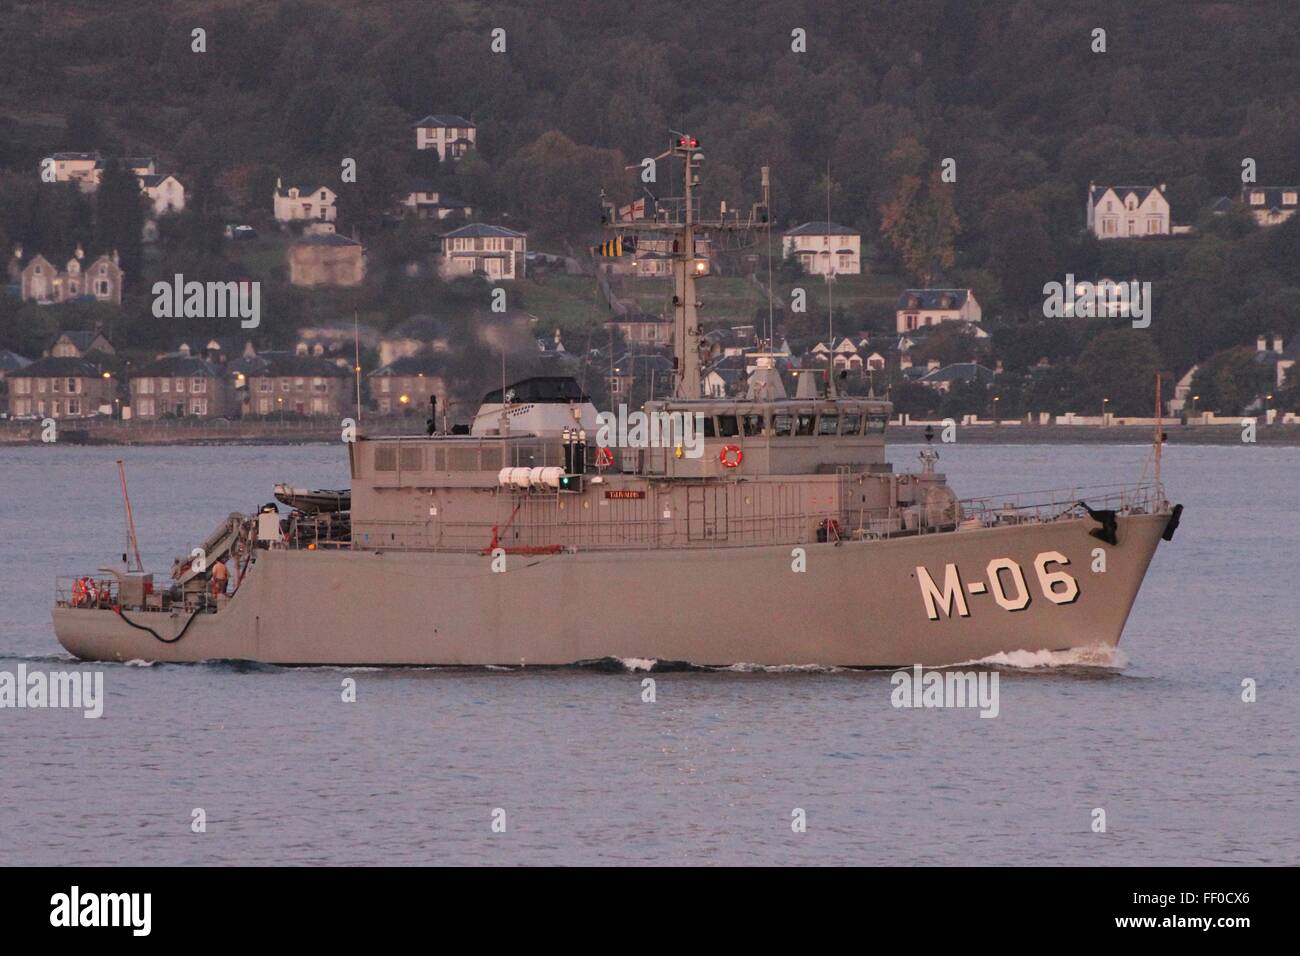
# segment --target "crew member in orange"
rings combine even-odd
[[[224,561],[218,561],[213,566],[211,572],[211,586],[213,597],[225,596],[228,582],[229,574],[227,567]]]

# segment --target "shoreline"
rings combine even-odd
[[[56,443],[82,446],[289,445],[328,444],[342,441],[338,424],[297,423],[282,425],[261,422],[243,425],[177,427],[113,423],[80,428],[71,425],[61,428]],[[1147,425],[1043,425],[982,423],[956,426],[956,443],[1017,445],[1050,444],[1151,444],[1154,429]],[[1174,421],[1164,427],[1167,444],[1214,445],[1242,445],[1242,430],[1238,425],[1214,424],[1185,425]],[[1258,425],[1255,444],[1284,447],[1300,447],[1300,424]],[[414,422],[385,420],[368,427],[364,422],[357,431],[366,437],[421,436],[424,429]],[[0,425],[0,448],[42,445],[39,427]],[[885,433],[889,444],[925,444],[925,427],[917,425],[891,425]],[[934,429],[934,446],[943,447],[940,430]]]

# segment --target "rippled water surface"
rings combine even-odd
[[[102,666],[107,700],[101,720],[59,710],[0,709],[0,863],[151,864],[272,863],[1046,863],[1155,864],[1300,862],[1300,777],[1295,736],[1300,716],[1300,542],[1296,494],[1300,449],[1171,446],[1165,454],[1165,484],[1187,510],[1176,539],[1158,551],[1115,660],[1013,655],[999,665],[1000,716],[981,720],[975,710],[895,710],[884,672],[656,672],[656,702],[643,704],[640,672],[300,669],[223,665]],[[72,668],[48,622],[54,576],[88,568],[123,551],[123,517],[114,459],[125,458],[145,565],[165,569],[231,511],[254,511],[280,479],[317,487],[347,486],[346,461],[338,447],[0,448],[0,670]],[[1137,479],[1149,450],[1134,446],[957,446],[944,449],[941,467],[963,497]],[[890,457],[910,468],[917,448],[899,444]],[[1242,679],[1257,681],[1258,702],[1241,702]],[[1090,831],[1093,808],[1106,811],[1107,833]],[[206,811],[207,833],[190,832],[193,809]],[[341,702],[341,683],[356,679],[357,703]],[[791,832],[793,809],[806,811],[807,833]],[[505,810],[506,832],[491,831],[497,808]]]

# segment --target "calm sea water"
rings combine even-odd
[[[655,673],[657,702],[641,702],[643,674],[561,670],[498,671],[286,669],[235,665],[103,666],[107,701],[101,720],[57,710],[0,710],[0,864],[428,864],[451,863],[1239,864],[1300,862],[1300,703],[1297,483],[1300,449],[1171,446],[1165,456],[1166,485],[1187,508],[1178,537],[1158,552],[1116,658],[1105,667],[1065,656],[1042,662],[1021,655],[1000,668],[1001,715],[981,720],[975,710],[894,710],[888,672]],[[265,503],[275,480],[320,487],[347,486],[345,458],[338,447],[42,448],[0,449],[0,669],[73,667],[53,636],[48,614],[55,576],[88,568],[123,551],[123,521],[114,459],[125,458],[145,564],[161,570],[203,538],[223,515]],[[1136,479],[1149,450],[1134,446],[957,446],[945,449],[942,468],[962,496]],[[912,466],[917,448],[903,445],[891,450],[894,461]],[[1257,680],[1258,702],[1240,701],[1242,678]],[[1107,811],[1107,833],[1090,831],[1093,807]],[[341,681],[357,680],[357,703],[341,702]],[[807,833],[791,832],[792,809],[806,811]],[[190,832],[195,807],[206,812],[207,833]],[[505,810],[505,833],[491,831],[496,808]]]

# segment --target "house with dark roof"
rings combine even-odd
[[[901,334],[951,321],[961,321],[973,325],[981,321],[982,309],[971,289],[907,289],[902,292],[896,302],[896,331]]]
[[[1284,336],[1274,334],[1270,342],[1266,336],[1258,336],[1255,357],[1256,364],[1272,367],[1275,389],[1280,390],[1285,387],[1291,372],[1300,356],[1300,346],[1294,340],[1289,348],[1284,348]]]
[[[447,396],[447,384],[444,377],[448,367],[445,354],[429,351],[418,354],[402,356],[367,375],[371,404],[379,414],[410,414],[414,411],[423,414],[428,412],[430,396]]]
[[[0,381],[9,373],[25,367],[31,364],[32,360],[26,358],[10,350],[0,349]]]
[[[338,195],[323,184],[307,191],[298,186],[285,187],[278,177],[273,196],[274,216],[278,222],[305,221],[334,222],[337,217],[336,201]]]
[[[919,382],[940,392],[946,393],[956,384],[976,383],[987,387],[991,384],[996,374],[993,370],[974,362],[956,363],[929,371],[919,378]]]
[[[175,417],[214,418],[231,416],[237,411],[238,403],[235,394],[235,376],[223,366],[203,358],[186,355],[165,356],[133,371],[129,378],[132,418],[144,420]]]
[[[611,402],[627,401],[638,382],[646,388],[646,393],[661,397],[672,394],[673,359],[665,352],[654,350],[630,350],[617,357],[606,378]]]
[[[52,157],[55,182],[75,182],[83,192],[93,192],[98,186],[98,170],[102,164],[101,154],[94,152],[77,152],[68,151],[54,153]]]
[[[141,156],[126,156],[117,158],[116,162],[120,164],[123,169],[139,178],[157,173],[156,162],[153,157]],[[101,159],[96,163],[97,182],[102,181],[102,174],[110,160]]]
[[[806,222],[783,233],[783,257],[797,259],[806,274],[830,277],[846,274],[856,275],[861,273],[861,236],[858,231],[836,223],[823,221],[819,222]]]
[[[523,278],[526,270],[527,234],[501,226],[479,223],[473,223],[451,231],[442,237],[442,250],[439,271],[444,278],[481,274],[491,282]]]
[[[442,320],[429,315],[417,314],[410,317],[383,335],[380,339],[378,348],[381,365],[388,365],[400,357],[415,355],[424,351],[446,351],[449,346],[449,335],[446,323]]]
[[[0,349],[0,414],[9,413],[8,396],[9,387],[6,380],[8,375],[32,364],[31,360],[9,350]]]
[[[363,245],[356,240],[331,232],[314,232],[304,235],[290,245],[287,253],[290,284],[298,286],[318,286],[349,287],[362,284],[365,276],[365,258]]]
[[[475,146],[477,133],[475,123],[457,114],[431,114],[413,123],[416,135],[416,150],[436,150],[441,161],[458,160],[464,157],[469,150]]]
[[[115,350],[111,343],[99,328],[92,330],[70,330],[59,333],[50,340],[43,352],[44,356],[81,358],[92,352],[99,352],[105,355],[115,355]]]
[[[248,371],[236,370],[245,377],[245,414],[268,416],[286,414],[314,417],[318,416],[335,417],[355,413],[355,400],[352,389],[353,373],[347,368],[323,358],[300,356],[286,352],[263,352],[250,362]]]
[[[154,217],[172,214],[178,214],[184,211],[186,200],[185,188],[179,179],[171,174],[159,174],[149,173],[138,177],[141,190],[151,203],[151,212]]]
[[[249,358],[256,355],[256,350],[251,339],[240,335],[220,335],[206,336],[198,334],[182,336],[168,354],[207,359],[207,361],[223,364],[242,358]],[[159,355],[160,359],[169,356]]]
[[[351,317],[320,321],[312,325],[298,328],[294,350],[296,354],[303,355],[323,356],[331,358],[342,357],[349,362],[354,361],[357,349],[371,350],[377,347],[381,338],[381,332],[371,325],[355,322]]]
[[[42,305],[59,304],[72,301],[95,301],[121,305],[124,276],[116,250],[110,255],[102,255],[88,265],[84,262],[85,254],[80,244],[61,271],[41,253],[24,260],[22,246],[16,246],[9,269],[10,275],[17,273],[20,297],[24,301],[34,301]]]
[[[748,380],[748,363],[744,355],[730,355],[720,358],[702,369],[702,386],[705,397],[722,398],[743,394]]]
[[[155,160],[151,157],[121,157],[116,160],[106,159],[98,152],[55,152],[52,157],[55,182],[75,182],[82,192],[95,192],[102,181],[104,172],[110,162],[119,162],[123,169],[140,179],[155,176],[157,172]]]
[[[1300,186],[1268,187],[1251,185],[1242,187],[1242,201],[1249,209],[1260,226],[1272,226],[1282,223],[1296,214],[1300,197]]]
[[[406,215],[424,219],[446,219],[452,216],[473,217],[473,207],[466,201],[439,191],[431,180],[412,176],[394,197],[395,211],[398,215]]]
[[[628,346],[664,346],[671,343],[673,336],[673,321],[662,317],[643,313],[629,313],[605,322],[605,327],[619,332]]]
[[[111,412],[116,393],[116,381],[91,358],[46,356],[8,374],[11,413],[15,417],[83,418],[92,416],[105,409]]]
[[[1157,186],[1109,186],[1090,183],[1086,213],[1086,226],[1098,239],[1139,238],[1170,235],[1173,231],[1170,205],[1166,196],[1166,184],[1162,183]]]
[[[823,365],[830,361],[836,371],[862,372],[864,361],[856,344],[848,337],[843,337],[829,345],[821,340],[811,349],[807,358],[809,363],[817,363]]]

